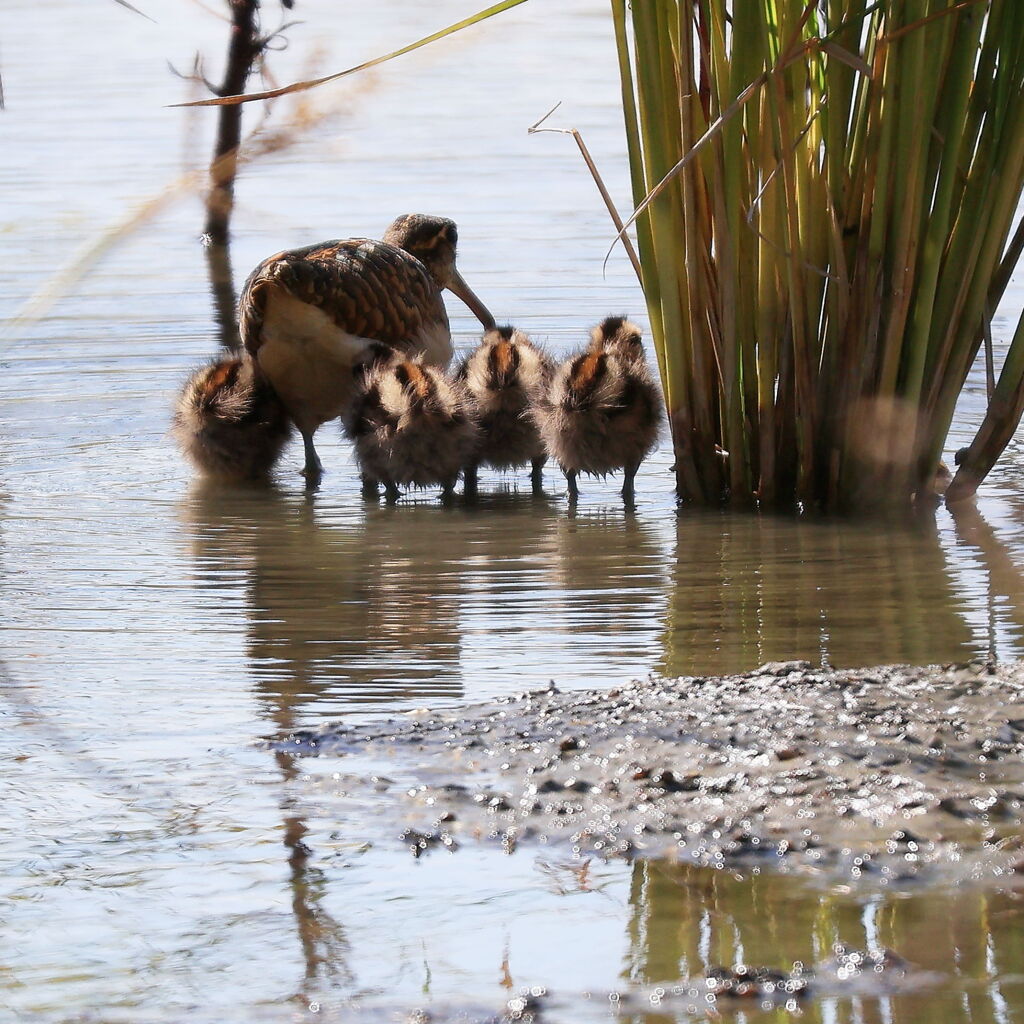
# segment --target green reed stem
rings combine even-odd
[[[674,434],[680,495],[698,502],[749,501],[851,508],[906,502],[926,489],[944,442],[957,399],[980,343],[982,318],[1005,286],[1024,246],[1024,229],[1011,235],[1024,181],[1024,5],[1008,0],[968,3],[945,0],[743,0],[612,0],[645,288]],[[1002,371],[975,474],[1019,417],[1018,395],[1024,388],[1024,341],[1014,343]]]

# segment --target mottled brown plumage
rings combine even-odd
[[[645,361],[639,328],[622,317],[609,317],[593,331],[589,348],[571,357],[558,368],[546,393],[536,407],[535,416],[548,453],[559,463],[566,475],[572,499],[578,494],[576,478],[580,472],[600,476],[619,469],[624,469],[623,497],[632,498],[636,469],[656,444],[662,413],[661,393]]]
[[[360,366],[376,357],[382,345],[410,354],[421,354],[427,363],[446,366],[452,351],[448,319],[440,291],[447,287],[464,300],[488,329],[494,320],[461,278],[455,266],[457,228],[451,220],[423,215],[399,216],[380,241],[365,239],[334,240],[275,254],[257,266],[247,280],[240,300],[239,325],[242,341],[280,397],[303,437],[306,455],[305,474],[315,482],[323,471],[311,439],[321,424],[346,413]]]
[[[377,240],[351,239],[330,241],[279,253],[263,261],[246,281],[240,306],[240,334],[246,349],[255,354],[259,352],[265,305],[276,287],[320,310],[343,332],[401,348],[425,326],[449,323],[439,288],[420,261],[399,248]]]
[[[451,495],[459,474],[477,446],[478,430],[472,401],[463,384],[447,377],[441,369],[429,365],[420,357],[408,359],[397,354],[389,360],[375,363],[361,373],[350,412],[344,418],[345,431],[353,441],[366,493],[375,493],[378,482],[384,484],[389,502],[399,498],[399,485],[427,486],[440,485],[446,497]]]
[[[220,358],[192,373],[181,392],[175,410],[173,433],[183,452],[203,474],[230,479],[260,479],[270,473],[291,434],[292,426],[282,404],[273,390],[261,376],[250,356]]]
[[[457,377],[464,381],[475,404],[480,425],[480,443],[473,459],[465,468],[465,484],[468,494],[475,490],[478,467],[482,465],[502,470],[531,465],[531,479],[534,490],[539,491],[542,485],[542,471],[546,455],[532,412],[533,407],[541,398],[554,372],[554,363],[548,355],[533,344],[525,333],[508,326],[486,332],[478,348],[465,359],[458,370]]]

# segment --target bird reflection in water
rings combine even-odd
[[[568,516],[559,517],[555,524],[556,559],[553,564],[554,580],[561,598],[566,604],[570,632],[586,638],[587,647],[595,647],[594,638],[615,636],[618,652],[633,664],[624,671],[636,673],[638,666],[648,663],[656,648],[657,626],[664,613],[667,565],[669,556],[663,534],[627,509],[610,505],[605,508],[595,507],[583,512],[573,505]],[[601,642],[602,655],[607,656],[607,642]]]
[[[188,510],[194,526],[197,566],[202,577],[213,581],[242,574],[247,606],[246,640],[256,693],[277,725],[276,733],[319,720],[344,706],[389,707],[395,701],[458,697],[461,693],[459,669],[460,645],[458,622],[461,549],[451,526],[446,529],[444,510],[433,505],[392,510],[360,506],[334,509],[300,495],[287,495],[272,488],[220,489],[211,486],[194,490]]]

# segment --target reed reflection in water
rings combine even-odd
[[[851,995],[840,995],[842,984],[822,977],[820,998],[804,1002],[798,1018],[811,1024],[921,1024],[932,1021],[970,1020],[976,1024],[998,1024],[1015,1019],[1024,998],[1024,976],[1020,972],[1024,938],[1021,928],[1024,901],[1019,890],[997,891],[967,886],[913,893],[852,895],[847,892],[813,887],[770,873],[749,876],[661,863],[638,863],[632,866],[627,951],[621,977],[631,986],[673,986],[681,979],[702,978],[713,965],[774,966],[788,971],[797,960],[811,967],[829,960],[837,942],[856,949],[887,947],[912,965],[907,985],[881,974],[853,981]],[[764,1011],[752,1000],[721,1001],[716,1010],[726,1019],[753,1021],[791,1019],[780,1007]],[[683,999],[659,1012],[626,1015],[621,1019],[646,1024],[694,1019]]]
[[[667,675],[722,673],[750,669],[767,661],[798,659],[840,667],[906,662],[923,664],[967,659],[982,652],[965,617],[975,598],[954,578],[934,520],[905,525],[803,520],[769,516],[683,515],[678,516],[662,658],[657,669]]]
[[[1009,502],[1015,536],[1006,537],[1006,530],[997,530],[979,511],[972,502],[952,512],[958,554],[973,555],[983,568],[981,585],[973,607],[967,617],[982,620],[986,654],[993,658],[1007,657],[1007,643],[1024,636],[1024,572],[1020,564],[1019,544],[1024,516],[1024,499],[1017,495]]]

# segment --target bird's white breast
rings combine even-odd
[[[345,414],[352,398],[354,383],[352,369],[378,341],[346,332],[319,308],[301,300],[278,288],[271,288],[266,295],[257,361],[299,428],[313,431],[321,424]],[[453,353],[450,332],[446,324],[436,322],[421,328],[401,346],[411,355],[422,354],[426,363],[445,367]]]
[[[261,368],[301,429],[313,430],[322,423],[340,416],[345,410],[351,398],[353,387],[352,368],[373,344],[373,340],[350,334],[339,327],[323,311],[276,288],[267,296],[257,357]]]

